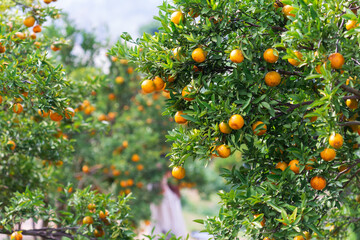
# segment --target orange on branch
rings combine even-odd
[[[270,48],[271,49],[268,49],[264,52],[263,57],[266,62],[271,63],[275,63],[278,59],[279,58],[278,51],[274,49]]]
[[[234,49],[236,50],[232,50],[230,54],[230,60],[235,63],[239,63],[243,62],[244,58],[242,51],[238,49]]]
[[[229,120],[229,124],[230,128],[235,129],[233,130],[238,130],[242,128],[244,125],[244,120],[242,116],[238,114],[234,114],[236,115],[232,115]]]
[[[179,179],[179,180],[184,178],[185,176],[185,169],[181,166],[177,166],[173,168],[172,171],[172,175],[174,178]]]
[[[327,183],[325,178],[324,178],[320,176],[316,176],[312,178],[310,182],[311,187],[316,190],[323,190],[326,186]]]
[[[265,76],[265,81],[266,85],[270,87],[274,87],[279,85],[281,81],[281,77],[280,74],[274,71],[270,71],[272,72],[268,72]]]
[[[338,149],[342,147],[344,141],[342,136],[341,135],[337,133],[333,133],[329,138],[329,142],[330,146],[331,146],[336,149]]]

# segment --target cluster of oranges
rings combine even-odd
[[[336,155],[336,153],[335,149],[338,149],[342,147],[344,141],[342,136],[337,133],[333,133],[329,138],[329,145],[333,148],[325,148],[320,154],[321,159],[327,162],[329,162],[335,159]],[[289,162],[289,165],[285,162],[278,162],[275,167],[276,169],[280,169],[284,172],[287,167],[296,174],[299,174],[300,170],[300,167],[299,160],[294,159]],[[321,176],[315,176],[310,180],[310,184],[313,189],[319,190],[323,190],[326,186],[327,183],[325,178]],[[305,170],[310,170],[314,169],[312,165],[316,162],[316,159],[312,158],[314,159],[310,159],[310,164],[305,165]],[[347,165],[343,165],[339,167],[339,172],[347,171],[349,170]]]
[[[109,226],[111,223],[108,217],[109,216],[109,212],[108,210],[102,211],[103,210],[97,211],[96,209],[96,205],[94,203],[90,203],[87,207],[91,215],[91,216],[85,216],[82,220],[81,224],[84,225],[93,225],[94,223],[94,217],[93,219],[94,213],[97,218],[98,216],[99,221],[97,221],[98,223],[93,232],[94,236],[97,237],[102,237],[105,235],[105,231],[104,231],[102,226],[103,224],[107,226]],[[95,214],[97,213],[98,212],[98,214]]]

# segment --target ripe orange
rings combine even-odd
[[[93,211],[96,207],[97,206],[93,203],[90,203],[90,205],[89,203],[87,207],[89,211]]]
[[[38,113],[40,116],[45,118],[49,116],[49,111],[47,112],[43,111],[45,110],[38,109]]]
[[[36,33],[34,33],[34,32],[30,34],[30,38],[34,40],[37,38]],[[39,44],[35,44],[35,41],[34,43],[35,47],[39,47],[37,45]],[[38,43],[37,41],[36,43]]]
[[[356,20],[348,20],[348,21],[345,26],[347,30],[350,30],[359,26],[359,23],[358,25]]]
[[[360,202],[360,194],[358,194],[355,198],[355,199],[359,204]]]
[[[15,150],[16,146],[16,143],[14,141],[10,140],[7,142],[7,145],[11,145],[10,149],[13,150]]]
[[[345,103],[346,103],[347,107],[348,107],[353,110],[357,109],[358,107],[358,101],[355,99],[347,99]]]
[[[179,180],[184,178],[185,176],[185,169],[181,166],[177,166],[173,168],[172,171],[172,175],[174,178],[179,179]]]
[[[137,165],[136,167],[138,171],[142,171],[144,168],[145,167],[141,164]]]
[[[15,35],[16,37],[22,40],[24,40],[26,37],[27,36],[23,33],[21,32],[16,32]]]
[[[218,153],[221,158],[226,158],[230,156],[231,152],[231,150],[229,146],[224,144],[217,146],[216,149]]]
[[[90,170],[88,166],[86,165],[85,164],[82,168],[82,172],[86,173],[86,174],[90,172]]]
[[[175,81],[175,77],[173,76],[169,76],[167,80],[169,81],[167,82],[174,82]]]
[[[304,235],[306,240],[310,240],[311,238],[311,236],[310,232],[304,231],[306,232],[303,232]]]
[[[262,227],[264,227],[266,222],[266,220],[264,216],[262,220],[260,223]],[[261,214],[256,214],[255,213],[254,218],[256,218]]]
[[[291,160],[289,163],[290,170],[291,170],[296,174],[298,174],[300,170],[300,168],[299,161],[297,160]]]
[[[283,7],[282,10],[283,14],[287,17],[290,16],[295,17],[295,14],[291,13],[291,12],[294,8],[294,7],[290,5],[287,5]]]
[[[13,232],[11,235],[11,240],[22,240],[23,238],[22,234],[18,232]]]
[[[132,74],[134,72],[134,68],[132,67],[128,67],[127,72],[128,74]]]
[[[153,82],[155,86],[155,90],[159,91],[163,89],[165,85],[165,83],[162,78],[161,78],[157,76],[153,81]]]
[[[84,226],[85,224],[89,225],[94,223],[94,221],[92,217],[88,216],[87,216],[83,218],[83,222]]]
[[[19,103],[15,103],[13,106],[13,112],[17,114],[20,114],[23,110],[23,106]]]
[[[119,76],[115,78],[115,82],[118,84],[123,84],[124,82],[124,78],[120,76]]]
[[[138,154],[133,154],[131,158],[131,159],[133,162],[137,162],[141,159],[140,158]]]
[[[345,62],[345,60],[343,56],[339,53],[334,53],[330,55],[329,58],[328,58],[331,64],[331,67],[334,69],[341,69]]]
[[[184,17],[181,11],[176,11],[172,13],[171,18],[171,22],[172,22],[177,25],[182,21],[184,20]]]
[[[265,134],[267,130],[267,126],[261,121],[258,121],[254,123],[252,127],[253,133],[258,136],[264,135]],[[260,129],[256,130],[255,130],[259,125],[263,125]]]
[[[183,98],[187,101],[191,101],[195,99],[193,98],[186,97],[190,92],[188,88],[188,86],[185,86],[182,91],[182,94]]]
[[[42,31],[42,29],[40,25],[37,25],[33,27],[33,31],[34,33],[38,33]]]
[[[97,227],[94,231],[94,236],[97,237],[103,237],[105,234],[104,230],[100,227]]]
[[[99,218],[103,220],[109,215],[109,214],[108,210],[105,210],[105,212],[101,211],[99,213]]]
[[[32,27],[35,23],[35,18],[32,16],[28,16],[30,17],[25,18],[23,22],[23,24],[27,27]]]
[[[225,122],[221,122],[219,125],[220,132],[227,134],[229,134],[233,131],[232,130],[229,125],[229,124]]]
[[[236,115],[232,115],[229,120],[229,125],[232,129],[237,130],[241,129],[244,125],[244,120],[242,116],[238,114],[234,114]]]
[[[242,51],[238,49],[234,49],[236,50],[232,50],[230,54],[230,60],[235,63],[239,63],[243,62],[244,58]]]
[[[312,178],[310,182],[311,187],[316,190],[322,190],[326,187],[326,183],[327,183],[325,179],[326,178],[324,178],[320,176],[316,176]]]
[[[265,81],[266,85],[271,86],[269,87],[274,87],[280,84],[281,80],[281,78],[280,74],[274,71],[270,71],[272,72],[268,72],[265,76]]]
[[[6,50],[5,46],[2,46],[1,42],[0,45],[0,53],[4,53]]]
[[[44,3],[49,4],[54,0],[44,0]]]
[[[50,119],[53,121],[59,122],[60,121],[63,119],[63,116],[56,112],[52,111],[50,111]]]
[[[277,50],[270,48],[266,50],[263,55],[265,61],[269,63],[274,63],[278,60],[279,56]]]
[[[190,8],[188,13],[192,18],[196,18],[201,14],[197,11],[196,11],[192,8]]]
[[[300,65],[300,62],[296,59],[289,58],[288,61],[291,65],[296,66]],[[299,52],[298,51],[294,51],[294,53],[299,60],[302,61],[303,61],[302,57],[304,56]]]
[[[325,161],[331,161],[335,159],[336,155],[336,153],[334,149],[326,148],[321,152],[321,158]]]
[[[300,235],[295,237],[294,238],[293,240],[305,240],[303,236]]]
[[[185,114],[181,111],[177,111],[179,112],[176,112],[175,116],[174,119],[175,117],[175,122],[179,124],[183,124],[187,123],[187,120],[181,116],[183,115],[187,115]]]
[[[346,170],[347,168],[348,170],[348,165],[342,165],[338,167],[338,171],[341,172]],[[350,168],[349,170],[345,172],[346,174],[350,172]]]
[[[203,49],[199,48],[196,48],[192,53],[192,58],[195,62],[200,63],[204,62],[206,58],[206,53]]]
[[[132,179],[128,179],[127,182],[127,186],[131,187],[132,185],[133,187],[134,181]]]
[[[74,117],[75,115],[75,110],[73,108],[69,107],[65,109],[65,115],[66,119],[69,119]]]
[[[128,141],[124,140],[126,141],[123,141],[122,146],[125,148],[129,147],[128,146]]]
[[[146,93],[150,93],[154,91],[155,91],[156,87],[153,81],[151,80],[144,80],[141,85],[142,90]]]
[[[312,165],[314,164],[312,163],[308,164],[305,165],[305,170],[312,170],[313,169]],[[313,158],[309,160],[313,162],[314,162],[315,164],[316,160],[317,159]]]
[[[51,48],[51,50],[55,51],[59,51],[60,49],[61,48],[52,44],[50,48]]]
[[[330,146],[331,146],[336,149],[338,149],[342,147],[344,141],[342,136],[341,135],[337,133],[333,133],[329,138],[329,142]]]
[[[275,167],[277,169],[281,169],[282,171],[286,171],[285,170],[288,166],[289,165],[285,162],[278,162]]]
[[[262,240],[276,240],[274,238],[270,239],[269,237],[266,237]]]
[[[108,98],[111,102],[112,101],[116,99],[116,95],[114,93],[110,93],[108,96]]]
[[[1,104],[3,100],[2,96],[0,96],[0,104]]]

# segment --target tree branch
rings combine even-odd
[[[344,90],[353,94],[359,97],[360,97],[360,91],[349,86],[344,84],[343,83],[340,87]],[[338,82],[337,84],[339,84]]]
[[[352,179],[360,173],[360,169],[358,170],[350,177],[348,181],[344,184],[343,189],[347,187],[346,186],[352,181]]]
[[[336,180],[342,175],[354,167],[358,164],[360,163],[360,159],[357,159],[355,160],[356,162],[344,170],[339,173],[335,178],[334,180]]]
[[[360,125],[360,121],[351,121],[349,122],[340,123],[337,125],[342,126],[351,126]]]

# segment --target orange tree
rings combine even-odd
[[[174,167],[173,172],[176,177],[181,177],[185,174],[184,163],[191,159],[198,160],[211,159],[212,154],[225,159],[236,150],[241,150],[244,164],[223,173],[233,190],[220,194],[223,205],[218,217],[203,221],[208,232],[212,233],[215,239],[236,239],[240,231],[256,239],[309,239],[316,234],[318,238],[347,238],[350,229],[358,229],[359,221],[355,196],[358,192],[359,159],[357,150],[358,132],[358,101],[360,97],[358,75],[360,70],[358,1],[281,0],[249,1],[221,0],[175,0],[174,4],[166,3],[160,6],[160,15],[155,17],[162,25],[159,32],[154,35],[145,34],[142,38],[134,40],[126,33],[121,36],[127,44],[118,43],[110,51],[110,55],[126,57],[138,65],[138,69],[146,75],[141,87],[150,94],[157,86],[157,77],[161,77],[166,83],[166,90],[170,91],[170,98],[167,102],[165,113],[175,117],[175,121],[181,125],[170,133],[168,138],[173,142],[170,157]]]
[[[70,133],[89,130],[94,126],[86,122],[80,116],[76,116],[73,105],[77,98],[84,98],[87,88],[97,88],[96,80],[88,82],[86,86],[75,78],[68,79],[61,65],[56,65],[49,56],[48,50],[57,51],[63,46],[63,42],[58,42],[42,32],[42,26],[48,18],[57,18],[60,11],[37,1],[19,1],[5,0],[0,2],[0,81],[1,87],[0,102],[1,106],[0,119],[1,156],[0,165],[1,176],[0,181],[0,234],[10,234],[12,239],[22,239],[23,235],[38,236],[47,239],[58,239],[62,237],[73,239],[93,239],[98,236],[107,239],[131,239],[134,235],[128,221],[129,216],[128,197],[114,197],[86,189],[74,191],[73,185],[61,182],[68,187],[60,187],[58,179],[54,173],[70,162],[69,160],[73,153],[73,140],[69,138]],[[34,229],[22,230],[22,223],[29,219],[36,221],[43,220],[43,227]],[[57,198],[63,202],[60,208],[57,202]],[[46,4],[52,3],[46,0]]]

